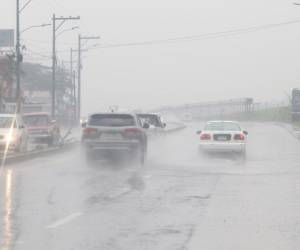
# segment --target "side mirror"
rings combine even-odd
[[[244,131],[242,132],[246,135],[250,134],[246,131]]]
[[[25,126],[24,125],[20,125],[19,128],[20,129],[25,129]]]
[[[164,128],[168,125],[165,123],[163,123],[162,126]]]
[[[56,120],[51,120],[50,122],[51,124],[55,124],[56,122]]]
[[[86,128],[87,124],[87,122],[82,122],[81,125],[82,128]]]
[[[143,123],[143,124],[142,128],[147,129],[151,128],[149,127],[151,126],[147,123]]]
[[[198,135],[199,135],[203,132],[200,130],[195,133]]]

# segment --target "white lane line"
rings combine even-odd
[[[48,229],[53,229],[61,226],[83,215],[83,213],[79,212],[75,213],[74,213],[67,216],[66,217],[59,220],[51,224],[46,227]]]

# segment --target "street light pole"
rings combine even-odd
[[[77,118],[80,119],[81,115],[81,67],[82,69],[81,56],[82,48],[81,41],[84,40],[91,40],[100,39],[100,37],[98,36],[92,36],[86,37],[88,36],[81,36],[79,33],[78,40],[78,83],[77,90],[78,92],[77,97],[77,101],[78,111]]]
[[[16,5],[16,112],[19,113],[20,113],[21,109],[21,101],[20,75],[20,62],[21,58],[20,47],[20,0],[17,0]]]
[[[54,13],[52,19],[53,23],[52,26],[53,30],[52,43],[52,94],[51,96],[52,104],[51,108],[52,107],[51,111],[52,119],[56,118],[55,117],[55,99],[56,88],[55,90],[56,84],[55,85],[56,79],[56,42],[56,20],[55,22],[56,18]]]
[[[63,24],[68,20],[79,20],[80,18],[79,16],[75,17],[56,17],[54,13],[53,15],[52,22],[53,22],[52,27],[53,25],[53,30],[52,39],[53,37],[52,44],[52,90],[51,96],[52,104],[51,112],[52,116],[52,119],[55,119],[56,114],[55,109],[56,111],[56,65],[57,61],[56,50],[56,33]],[[56,21],[61,21],[57,28],[56,26]]]
[[[80,121],[81,115],[81,36],[79,33],[78,40],[78,68],[77,75],[78,73],[77,88],[78,93],[77,96],[77,117]]]

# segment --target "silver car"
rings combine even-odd
[[[148,128],[149,124],[142,124],[135,114],[127,113],[96,113],[89,116],[88,121],[82,124],[83,128],[82,137],[82,143],[86,151],[86,155],[89,160],[98,157],[110,155],[117,156],[121,154],[129,156],[131,158],[136,158],[139,162],[143,164],[145,160],[147,151],[147,136],[143,128]]]

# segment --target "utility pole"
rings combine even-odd
[[[76,73],[74,69],[73,73],[72,78],[73,76],[73,89],[74,105],[74,123],[76,126],[77,116],[77,105],[76,90]]]
[[[52,94],[51,94],[52,96],[51,101],[52,99],[51,111],[52,119],[55,119],[55,100],[56,86],[56,36],[56,18],[54,13],[52,20],[53,22],[52,26],[53,30],[52,45]]]
[[[73,117],[73,121],[76,122],[77,120],[76,115],[77,117],[76,98],[76,74],[74,69],[73,71],[73,53],[76,52],[72,47],[70,50],[70,76],[72,88],[72,93],[73,105],[74,109],[73,107],[74,114]]]
[[[81,36],[79,33],[78,40],[78,68],[77,75],[78,73],[77,88],[78,93],[77,96],[77,117],[79,121],[81,118]]]
[[[81,41],[84,40],[97,40],[101,38],[98,36],[81,36],[79,33],[78,40],[78,81],[77,92],[78,90],[77,98],[77,102],[78,110],[77,108],[78,113],[77,114],[77,118],[80,119],[81,115],[81,71],[82,67],[81,58],[82,48]]]
[[[79,20],[80,18],[79,16],[75,17],[56,17],[54,13],[52,19],[53,23],[52,26],[53,26],[52,49],[52,94],[52,118],[55,119],[56,114],[55,109],[56,111],[56,65],[57,61],[56,52],[56,33],[59,29],[66,21],[71,20]],[[56,28],[56,21],[61,21],[59,25]]]
[[[20,78],[20,63],[21,59],[20,46],[20,0],[17,0],[16,5],[16,112],[19,113],[20,113],[21,109],[21,97]]]

